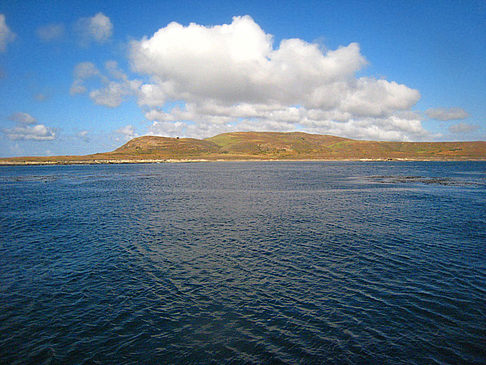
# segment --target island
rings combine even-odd
[[[204,161],[272,160],[380,160],[451,161],[486,160],[486,141],[462,142],[399,142],[358,140],[328,135],[320,135],[301,132],[231,132],[204,139],[146,136],[135,138],[113,151],[81,156],[12,157],[8,158],[0,158],[0,165],[76,164],[121,163],[191,162]]]

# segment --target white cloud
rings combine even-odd
[[[86,92],[87,90],[87,89],[84,85],[82,80],[81,79],[78,79],[74,80],[71,86],[69,91],[71,95],[82,94]]]
[[[330,133],[351,137],[401,140],[422,139],[431,135],[421,126],[421,117],[411,110],[421,96],[419,92],[396,82],[366,77],[357,77],[356,73],[367,64],[358,44],[352,43],[334,50],[323,51],[319,46],[299,39],[285,39],[274,49],[272,36],[266,33],[248,16],[234,17],[231,24],[208,27],[192,23],[188,26],[172,23],[158,30],[152,37],[132,42],[129,56],[133,70],[149,76],[150,82],[143,84],[136,90],[139,104],[146,109],[146,118],[154,122],[149,130],[152,134],[183,135],[202,137],[230,130],[303,130],[316,133]],[[172,101],[178,101],[174,107]]]
[[[94,88],[89,92],[89,96],[94,103],[112,108],[119,106],[125,100],[127,96],[137,94],[142,84],[140,80],[129,80],[127,76],[120,70],[116,61],[106,61],[105,68],[109,75],[117,81],[112,80],[104,74],[91,62],[82,62],[75,66],[74,73],[75,78],[71,86],[70,91],[70,95],[82,94],[88,91],[84,81],[95,78],[100,86]]]
[[[9,28],[6,23],[6,18],[4,14],[0,14],[0,52],[5,52],[6,50],[7,45],[15,39],[16,35]]]
[[[14,140],[22,140],[45,141],[54,140],[56,137],[56,130],[52,128],[47,127],[42,124],[38,124],[31,126],[19,126],[9,129],[4,129],[3,131],[9,139]]]
[[[432,108],[425,111],[425,114],[430,118],[439,120],[443,121],[456,120],[464,119],[470,116],[464,109],[460,108]]]
[[[127,78],[126,74],[120,69],[117,62],[113,60],[108,60],[110,61],[105,62],[105,69],[108,71],[109,75],[116,79],[126,80]]]
[[[99,43],[103,43],[107,41],[113,33],[113,25],[109,17],[100,12],[92,17],[83,18],[79,19],[76,25],[76,28],[80,35],[82,44],[86,45],[93,41]]]
[[[266,33],[248,16],[234,18],[231,24],[207,27],[191,23],[185,27],[174,22],[156,32],[152,37],[132,42],[129,55],[133,71],[148,75],[150,81],[130,80],[114,60],[106,62],[104,74],[93,64],[86,61],[75,67],[71,94],[88,92],[85,80],[95,78],[99,86],[90,85],[89,97],[97,104],[117,108],[129,95],[136,95],[147,119],[153,122],[148,131],[153,134],[205,137],[231,130],[263,130],[286,131],[300,130],[317,133],[369,139],[392,140],[421,140],[433,136],[422,127],[422,117],[411,109],[421,97],[418,91],[392,81],[355,76],[367,63],[356,42],[334,50],[323,51],[320,46],[297,39],[283,40],[277,49],[273,47],[272,36]]]
[[[72,95],[85,93],[87,90],[86,86],[84,85],[84,81],[91,78],[102,75],[93,63],[89,62],[81,62],[75,66],[73,73],[75,78],[70,88],[70,94]]]
[[[19,112],[18,112],[9,116],[9,120],[16,122],[20,124],[35,124],[38,122],[37,121],[34,117],[27,113]]]
[[[272,37],[264,32],[250,17],[234,17],[232,24],[212,27],[204,27],[193,23],[186,27],[173,23],[155,33],[153,37],[132,43],[130,56],[134,70],[150,75],[169,98],[197,100],[214,99],[226,104],[244,102],[257,103],[266,103],[270,102],[302,104],[317,106],[329,104],[329,94],[339,87],[335,82],[345,82],[366,63],[359,51],[359,46],[354,43],[340,49],[323,54],[315,44],[310,44],[298,39],[283,40],[278,49],[272,50]]]
[[[80,138],[81,139],[85,142],[89,142],[90,140],[89,136],[89,132],[87,130],[83,130],[76,133],[76,137]]]
[[[156,84],[143,84],[138,91],[138,101],[139,105],[153,107],[164,105],[167,100],[166,95],[162,87]]]
[[[451,133],[458,134],[463,134],[473,132],[479,129],[479,126],[461,122],[450,126],[448,128]]]
[[[113,108],[118,106],[124,101],[125,97],[133,94],[140,86],[142,82],[135,80],[126,80],[122,82],[117,82],[111,81],[107,83],[105,87],[91,91],[89,94],[90,98],[97,104]]]
[[[46,101],[49,97],[49,95],[45,93],[41,92],[38,93],[34,95],[35,100],[36,100],[40,102]]]
[[[62,23],[60,24],[48,24],[44,26],[39,27],[36,32],[37,36],[43,41],[48,42],[57,40],[63,37],[65,31],[65,27]]]
[[[188,104],[184,107],[175,107],[169,112],[153,109],[149,110],[144,116],[153,123],[149,128],[149,133],[154,135],[177,136],[209,137],[220,133],[232,131],[287,131],[304,130],[311,133],[345,136],[352,138],[382,140],[421,140],[427,137],[431,137],[422,127],[420,118],[414,113],[396,113],[386,117],[362,117],[356,118],[347,112],[325,111],[318,109],[308,109],[293,106],[261,105],[241,104],[237,106],[226,106],[222,107],[210,104]]]
[[[122,135],[123,138],[121,139],[128,140],[129,140],[136,137],[137,135],[135,132],[134,127],[131,125],[127,125],[125,126],[120,128],[115,131],[116,134]]]
[[[57,135],[57,129],[48,127],[43,124],[37,124],[37,119],[27,113],[17,112],[8,117],[10,120],[16,122],[16,126],[12,128],[6,129],[1,130],[9,139],[14,140],[24,140],[43,141],[47,141],[56,139]]]
[[[77,64],[74,69],[74,74],[75,78],[84,80],[98,75],[100,74],[100,72],[93,63],[89,62],[80,62],[82,63]]]

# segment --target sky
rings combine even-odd
[[[203,138],[230,131],[300,131],[367,140],[402,141],[447,141],[486,140],[486,1],[405,0],[387,1],[139,1],[48,1],[11,0],[0,2],[0,157],[86,154],[111,151],[132,138],[145,135]]]

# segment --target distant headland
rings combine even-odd
[[[155,136],[146,136],[134,138],[114,151],[81,156],[18,157],[0,158],[0,165],[72,164],[125,163],[184,162],[209,161],[264,160],[414,160],[453,161],[486,160],[486,141],[464,142],[390,142],[357,140],[327,135],[319,135],[300,132],[231,132],[204,139],[159,137]]]

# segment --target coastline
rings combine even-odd
[[[85,160],[70,160],[38,161],[32,160],[14,161],[6,159],[0,162],[0,166],[35,166],[58,165],[96,165],[119,164],[149,164],[172,163],[189,163],[212,162],[420,162],[477,162],[486,161],[486,158],[482,159],[456,159],[452,158],[446,159],[440,159],[394,158],[354,158],[332,159],[314,159],[310,158],[298,159],[256,159],[243,158],[241,159],[146,159],[142,160],[134,159],[107,159]]]

